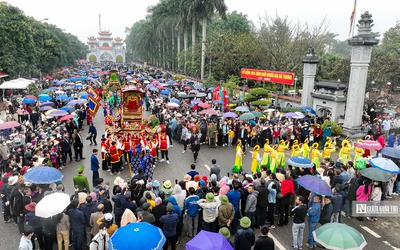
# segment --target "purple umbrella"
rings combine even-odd
[[[77,104],[82,105],[82,104],[86,104],[88,101],[85,99],[80,99],[76,100],[73,100],[69,102],[68,103],[66,106],[73,106]]]
[[[45,111],[53,109],[51,106],[43,106],[39,108],[39,111]]]
[[[40,107],[48,106],[52,106],[51,107],[55,105],[53,102],[44,102],[40,104]]]
[[[156,86],[152,84],[147,84],[146,87],[148,89],[153,88]]]
[[[323,180],[315,176],[307,175],[305,175],[298,178],[298,184],[308,190],[316,193],[320,195],[330,196],[333,194],[331,189],[327,183]]]
[[[186,250],[212,250],[216,249],[225,250],[233,250],[233,248],[230,244],[225,238],[222,234],[210,232],[202,230],[196,235],[193,239],[186,243]]]
[[[203,102],[200,100],[194,99],[196,100],[192,100],[191,103],[196,104],[197,103],[198,104]]]
[[[56,110],[52,111],[48,116],[51,117],[56,117],[68,115],[69,113],[63,110]]]
[[[299,116],[295,113],[291,112],[287,113],[286,113],[282,116],[287,117],[293,117],[297,118]]]
[[[236,118],[237,116],[237,114],[233,112],[227,112],[223,114],[223,117],[230,118]]]

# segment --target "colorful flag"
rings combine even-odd
[[[98,110],[99,110],[100,104],[95,98],[90,95],[88,97],[88,111],[91,115],[95,116]]]
[[[86,91],[87,91],[88,95],[89,96],[90,96],[98,102],[101,100],[101,96],[90,86],[89,86]]]
[[[352,13],[350,19],[351,23],[350,24],[349,36],[351,34],[353,29],[354,23],[356,12],[357,0],[354,0],[354,3]]]

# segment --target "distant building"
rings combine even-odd
[[[99,37],[95,38],[94,36],[88,37],[88,41],[87,43],[89,47],[89,53],[87,53],[87,60],[93,62],[125,62],[125,57],[126,51],[121,37],[112,38],[112,33],[108,31],[99,31],[98,33]]]

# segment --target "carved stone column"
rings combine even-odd
[[[303,62],[303,86],[301,104],[303,106],[312,107],[313,101],[312,103],[312,98],[311,93],[313,92],[314,88],[315,78],[317,70],[317,64],[320,62],[314,52],[314,48],[310,47],[307,54],[305,59],[301,62]]]
[[[370,60],[371,58],[372,46],[377,45],[380,41],[373,37],[371,33],[373,24],[372,15],[368,12],[363,13],[358,23],[358,34],[348,40],[349,44],[352,46],[351,59],[351,69],[347,95],[347,99],[345,117],[343,128],[344,128],[344,134],[348,134],[354,138],[361,138],[366,132],[361,131],[363,109],[368,71]]]

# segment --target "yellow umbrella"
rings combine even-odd
[[[53,111],[57,109],[52,109],[45,112],[46,117],[47,116]]]

